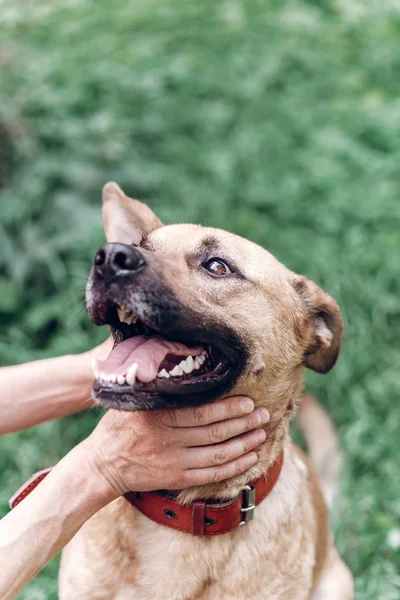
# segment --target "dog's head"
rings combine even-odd
[[[146,205],[128,198],[116,184],[108,183],[103,190],[103,213],[107,242],[97,253],[87,286],[87,309],[92,320],[98,325],[109,324],[115,341],[114,349],[104,362],[97,361],[94,397],[99,404],[124,409],[150,409],[210,402],[229,392],[246,394],[255,399],[274,390],[275,395],[291,397],[300,385],[302,365],[323,373],[332,368],[338,356],[342,327],[340,312],[335,301],[309,280],[290,271],[265,250],[250,241],[222,230],[187,224],[164,226]]]

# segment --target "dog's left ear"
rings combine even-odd
[[[107,242],[115,242],[129,244],[139,244],[144,235],[163,226],[161,222],[147,205],[132,199],[125,195],[121,188],[115,182],[109,182],[103,188],[102,196],[103,204],[103,218],[105,231]]]
[[[305,366],[320,373],[326,373],[332,369],[339,355],[340,345],[343,328],[343,321],[339,307],[334,299],[326,293],[313,282],[302,276],[296,276],[292,282],[293,286],[301,298],[311,324],[311,331],[308,346],[305,351],[304,358],[304,362]]]

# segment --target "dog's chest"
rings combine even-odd
[[[137,571],[131,579],[128,574],[123,587],[116,596],[117,600],[136,598],[143,600],[214,600],[218,598],[226,600],[282,599],[301,600],[309,597],[314,559],[312,538],[307,534],[289,539],[285,532],[274,531],[268,535],[264,518],[260,516],[258,520],[232,534],[207,538],[197,538],[155,526],[151,534],[149,523],[137,524],[140,535],[140,546],[136,549]]]
[[[296,491],[302,487],[296,479],[304,475],[296,469],[294,473],[288,464],[275,490],[256,510],[255,520],[229,534],[220,536],[196,537],[157,525],[138,513],[135,514],[135,534],[140,541],[136,546],[137,568],[135,576],[117,596],[118,600],[130,598],[170,600],[213,600],[217,598],[228,600],[286,599],[299,600],[309,597],[314,563],[314,535],[309,503],[296,500]],[[307,528],[303,527],[304,522],[311,525]]]
[[[302,600],[309,599],[315,558],[315,540],[310,502],[299,493],[301,472],[293,471],[287,461],[277,486],[268,498],[257,507],[255,520],[231,533],[220,536],[196,537],[161,526],[149,520],[122,499],[105,508],[86,524],[64,552],[61,581],[64,591],[60,599],[111,600],[238,600]],[[101,580],[102,595],[98,593]],[[85,569],[78,567],[84,562]]]

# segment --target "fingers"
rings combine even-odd
[[[200,427],[183,428],[177,431],[184,447],[202,446],[219,443],[247,432],[260,427],[268,422],[270,417],[267,409],[261,407],[256,409],[250,414],[237,418],[223,421]]]
[[[201,426],[241,416],[245,414],[251,413],[254,408],[254,404],[252,400],[246,397],[240,396],[233,396],[214,403],[193,407],[188,407],[180,409],[174,409],[159,411],[165,425],[173,427],[190,427]]]
[[[243,434],[223,443],[209,446],[186,448],[184,458],[184,468],[188,469],[209,467],[228,463],[237,458],[246,454],[264,442],[266,438],[266,432],[262,429],[257,429]]]
[[[184,488],[212,483],[216,483],[241,474],[256,464],[257,460],[257,454],[253,451],[230,462],[222,465],[206,468],[194,469],[186,470],[183,478],[182,487]]]

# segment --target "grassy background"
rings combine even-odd
[[[19,5],[12,0],[0,0],[0,363],[7,364],[87,349],[105,335],[91,326],[79,301],[94,252],[103,241],[100,219],[100,189],[107,180],[114,179],[130,194],[150,202],[164,222],[193,221],[227,228],[263,244],[291,268],[308,275],[336,297],[342,307],[347,326],[341,361],[329,376],[309,375],[309,386],[334,416],[347,457],[343,496],[333,516],[338,545],[355,576],[359,600],[394,600],[400,597],[399,375],[400,119],[399,83],[400,75],[400,8],[397,0],[293,0],[245,1],[185,0],[134,1],[36,0]],[[91,429],[99,416],[94,413],[44,425],[0,440],[0,511],[6,512],[6,499],[31,472],[54,462]],[[52,563],[19,596],[24,600],[55,600],[57,560]]]

